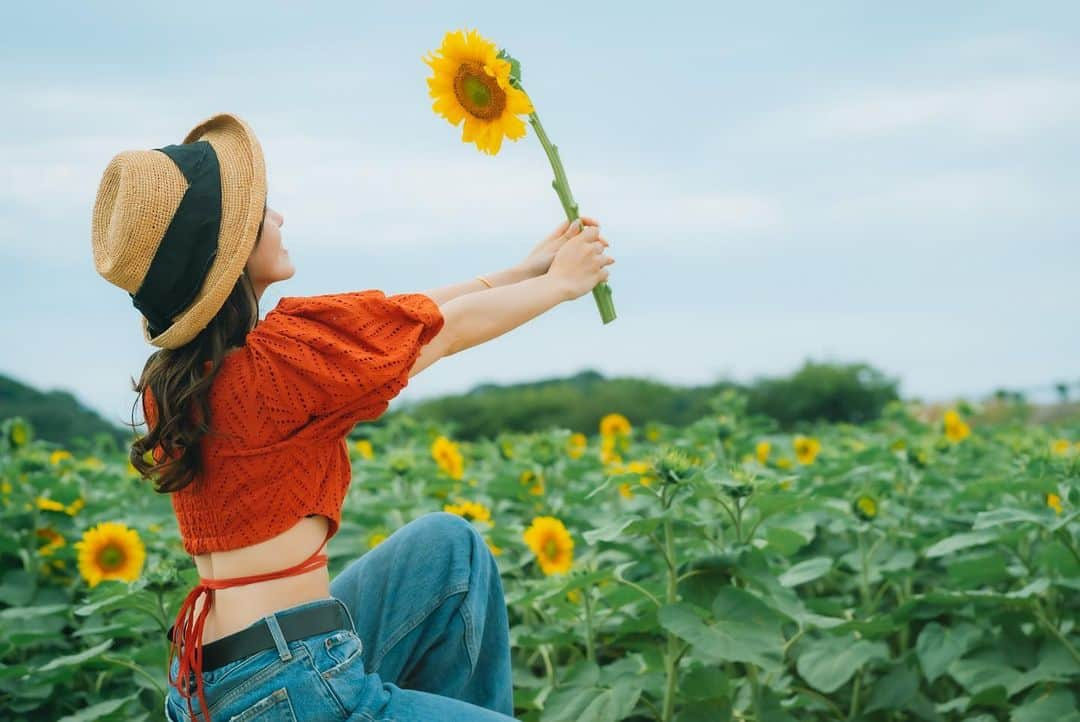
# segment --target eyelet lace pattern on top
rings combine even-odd
[[[357,422],[377,419],[409,382],[408,374],[422,348],[442,330],[444,319],[438,305],[428,296],[417,292],[386,296],[380,289],[282,299],[247,336],[244,347],[223,359],[209,396],[212,432],[202,438],[203,473],[192,484],[170,495],[185,549],[191,555],[246,546],[282,533],[306,515],[319,514],[330,519],[331,537],[340,526],[340,509],[352,475],[346,436]],[[156,423],[156,406],[148,389],[143,398],[147,423]],[[158,446],[153,455],[158,462],[164,457]]]

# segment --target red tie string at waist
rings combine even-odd
[[[328,529],[324,541],[310,557],[294,566],[274,572],[226,579],[207,579],[200,577],[200,583],[191,590],[182,603],[174,624],[168,663],[169,683],[177,688],[181,696],[186,699],[190,716],[194,721],[195,715],[191,702],[191,692],[179,681],[186,680],[193,671],[196,676],[196,689],[206,722],[211,722],[208,706],[203,692],[202,669],[202,639],[205,620],[213,602],[214,595],[209,593],[205,604],[196,619],[192,619],[196,600],[202,595],[213,590],[237,586],[295,575],[316,569],[327,564],[328,556],[318,552],[330,537],[332,532]],[[172,661],[181,642],[180,663],[176,680],[172,676]]]

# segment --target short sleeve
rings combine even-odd
[[[345,435],[357,421],[377,419],[408,383],[408,374],[420,352],[443,328],[444,318],[438,305],[426,294],[410,293],[386,296],[381,290],[371,290],[301,297],[284,297],[248,335],[246,342],[254,369],[262,408],[274,418],[294,429],[306,426],[319,427],[311,433]]]

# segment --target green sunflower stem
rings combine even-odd
[[[584,600],[585,616],[585,629],[586,653],[588,661],[595,661],[596,657],[593,639],[593,620],[591,594],[591,584],[584,588],[582,595]]]
[[[681,654],[678,650],[680,642],[669,630],[666,634],[667,643],[663,658],[665,681],[662,705],[661,722],[671,722],[674,716],[679,670],[679,659]],[[675,604],[678,600],[678,567],[675,555],[672,523],[666,516],[663,523],[663,556],[668,568],[666,598],[667,604]],[[662,504],[665,511],[671,506],[672,497],[665,493]]]
[[[558,149],[547,136],[536,113],[530,112],[528,118],[546,153],[555,175],[552,185],[566,213],[568,221],[572,222],[579,218],[578,204],[573,198],[561,160],[558,153]],[[616,318],[611,289],[607,283],[602,281],[591,290],[604,324],[610,323]]]

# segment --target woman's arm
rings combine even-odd
[[[431,298],[440,306],[457,297],[489,288],[475,277],[471,280],[422,292]],[[483,275],[494,287],[512,285],[534,276],[516,265],[507,269]]]
[[[441,306],[441,310],[445,320],[443,329],[436,340],[444,333],[447,337],[444,355],[448,356],[493,339],[531,320],[570,298],[572,293],[563,283],[548,274],[543,274],[517,283],[466,294]]]

